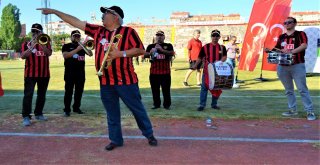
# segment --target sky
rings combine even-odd
[[[82,20],[86,20],[90,22],[91,18],[91,13],[96,13],[97,20],[101,18],[100,6],[111,6],[116,5],[121,7],[124,12],[124,24],[138,20],[143,23],[151,23],[154,18],[161,20],[167,19],[168,21],[172,12],[183,11],[190,12],[190,15],[211,14],[224,14],[226,15],[234,13],[239,13],[247,21],[248,21],[254,1],[255,0],[163,0],[159,1],[143,0],[50,0],[50,7],[74,16]],[[28,33],[33,23],[41,23],[42,19],[41,12],[35,9],[42,7],[42,0],[0,0],[1,4],[0,9],[0,15],[2,15],[3,8],[10,3],[16,6],[20,9],[20,22],[26,24],[27,32]],[[291,11],[320,11],[320,4],[319,0],[292,0],[292,7]],[[52,21],[56,21],[61,20],[54,15],[50,17]]]

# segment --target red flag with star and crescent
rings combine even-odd
[[[273,48],[277,42],[277,38],[280,34],[284,33],[284,28],[282,24],[289,15],[291,8],[291,0],[255,0],[251,13],[244,40],[243,45],[241,52],[241,59],[239,65],[239,70],[245,70],[252,71],[254,70],[259,59],[259,55],[263,53],[263,48]],[[275,70],[276,65],[267,63],[267,56],[264,54],[262,64],[262,70]]]

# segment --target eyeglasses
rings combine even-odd
[[[287,25],[294,23],[293,21],[287,21],[282,24]]]
[[[35,34],[40,33],[40,31],[36,30],[31,30],[31,32]]]
[[[116,16],[117,15],[113,12],[108,10],[104,13],[103,12],[101,19],[104,20],[105,15],[109,13]]]

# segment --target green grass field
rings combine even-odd
[[[149,73],[150,63],[140,63],[140,65],[134,67],[139,78],[139,84],[143,102],[150,116],[164,118],[203,118],[207,116],[213,116],[218,118],[231,119],[235,118],[246,119],[281,119],[280,113],[287,110],[287,101],[285,96],[283,87],[278,79],[275,72],[267,71],[263,71],[263,77],[270,80],[266,82],[261,82],[254,80],[260,76],[260,69],[261,63],[258,63],[255,72],[239,71],[238,79],[246,81],[241,85],[239,89],[225,90],[224,91],[219,101],[222,110],[217,111],[210,108],[211,96],[208,95],[207,109],[202,112],[195,111],[199,104],[199,98],[200,88],[195,86],[195,73],[192,74],[189,80],[189,84],[194,85],[189,88],[183,87],[182,83],[187,70],[181,70],[175,71],[175,69],[188,67],[188,65],[185,59],[176,59],[173,64],[172,69],[172,87],[171,91],[172,99],[171,111],[167,111],[163,109],[154,111],[150,109],[152,106],[152,100],[149,79]],[[23,93],[23,84],[24,60],[17,60],[13,61],[5,60],[0,60],[0,69],[2,76],[3,87],[5,91],[5,96],[0,97],[0,106],[1,116],[11,114],[17,114],[21,113]],[[51,77],[47,93],[48,95],[44,111],[47,114],[62,114],[63,108],[64,82],[63,78],[64,72],[63,60],[56,60],[51,57],[50,65]],[[94,60],[91,58],[87,58],[86,65],[86,81],[84,94],[81,109],[89,115],[96,115],[105,114],[99,95],[99,84],[94,65]],[[320,76],[307,77],[307,83],[313,100],[316,113],[319,114],[319,94],[320,90],[319,86]],[[300,97],[297,97],[298,106],[299,112],[303,112],[303,105]],[[131,114],[122,103],[122,115],[125,116]],[[305,113],[300,113],[299,117],[305,117]],[[32,103],[35,104],[35,96]],[[297,96],[300,94],[296,91]]]

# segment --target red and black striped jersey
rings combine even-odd
[[[201,58],[204,63],[204,69],[207,69],[208,63],[213,63],[222,59],[222,57],[227,56],[226,46],[218,44],[213,45],[212,43],[208,43],[202,47],[200,51],[198,59],[199,58],[200,60]]]
[[[290,35],[288,35],[285,33],[279,36],[279,38],[275,47],[279,49],[283,49],[285,48],[291,50],[295,49],[304,43],[307,44],[308,40],[308,39],[305,32],[301,31],[296,31]],[[294,54],[293,59],[293,64],[304,63],[305,61],[304,57],[305,55],[305,50],[302,51]]]
[[[39,44],[38,44],[33,48],[32,53],[32,54],[25,59],[25,64],[24,77],[50,77],[49,62],[49,56],[45,55],[45,54]],[[27,41],[22,43],[21,52],[23,52],[27,50],[30,45],[30,41]],[[51,45],[48,43],[47,47],[51,50]]]
[[[99,70],[106,52],[109,42],[114,34],[121,34],[122,38],[118,42],[118,50],[122,51],[134,48],[138,48],[145,49],[138,35],[135,30],[130,27],[121,26],[118,28],[112,31],[107,30],[104,26],[96,25],[87,23],[85,29],[85,33],[90,36],[94,39],[95,47],[95,62],[96,70]],[[137,83],[138,79],[136,73],[134,72],[133,59],[132,57],[120,57],[122,58],[117,58],[113,60],[111,66],[107,69],[103,69],[103,75],[99,77],[101,85],[123,85],[123,84],[127,85]],[[118,41],[115,40],[114,43]]]
[[[172,56],[166,55],[158,51],[158,55],[155,58],[151,64],[150,70],[150,74],[170,74],[171,72],[170,64],[171,62]],[[162,49],[169,51],[174,51],[173,48],[172,44],[168,43],[160,43],[162,44],[158,44],[162,47]],[[146,52],[150,52],[152,48],[154,48],[156,44],[151,44],[147,46]]]

